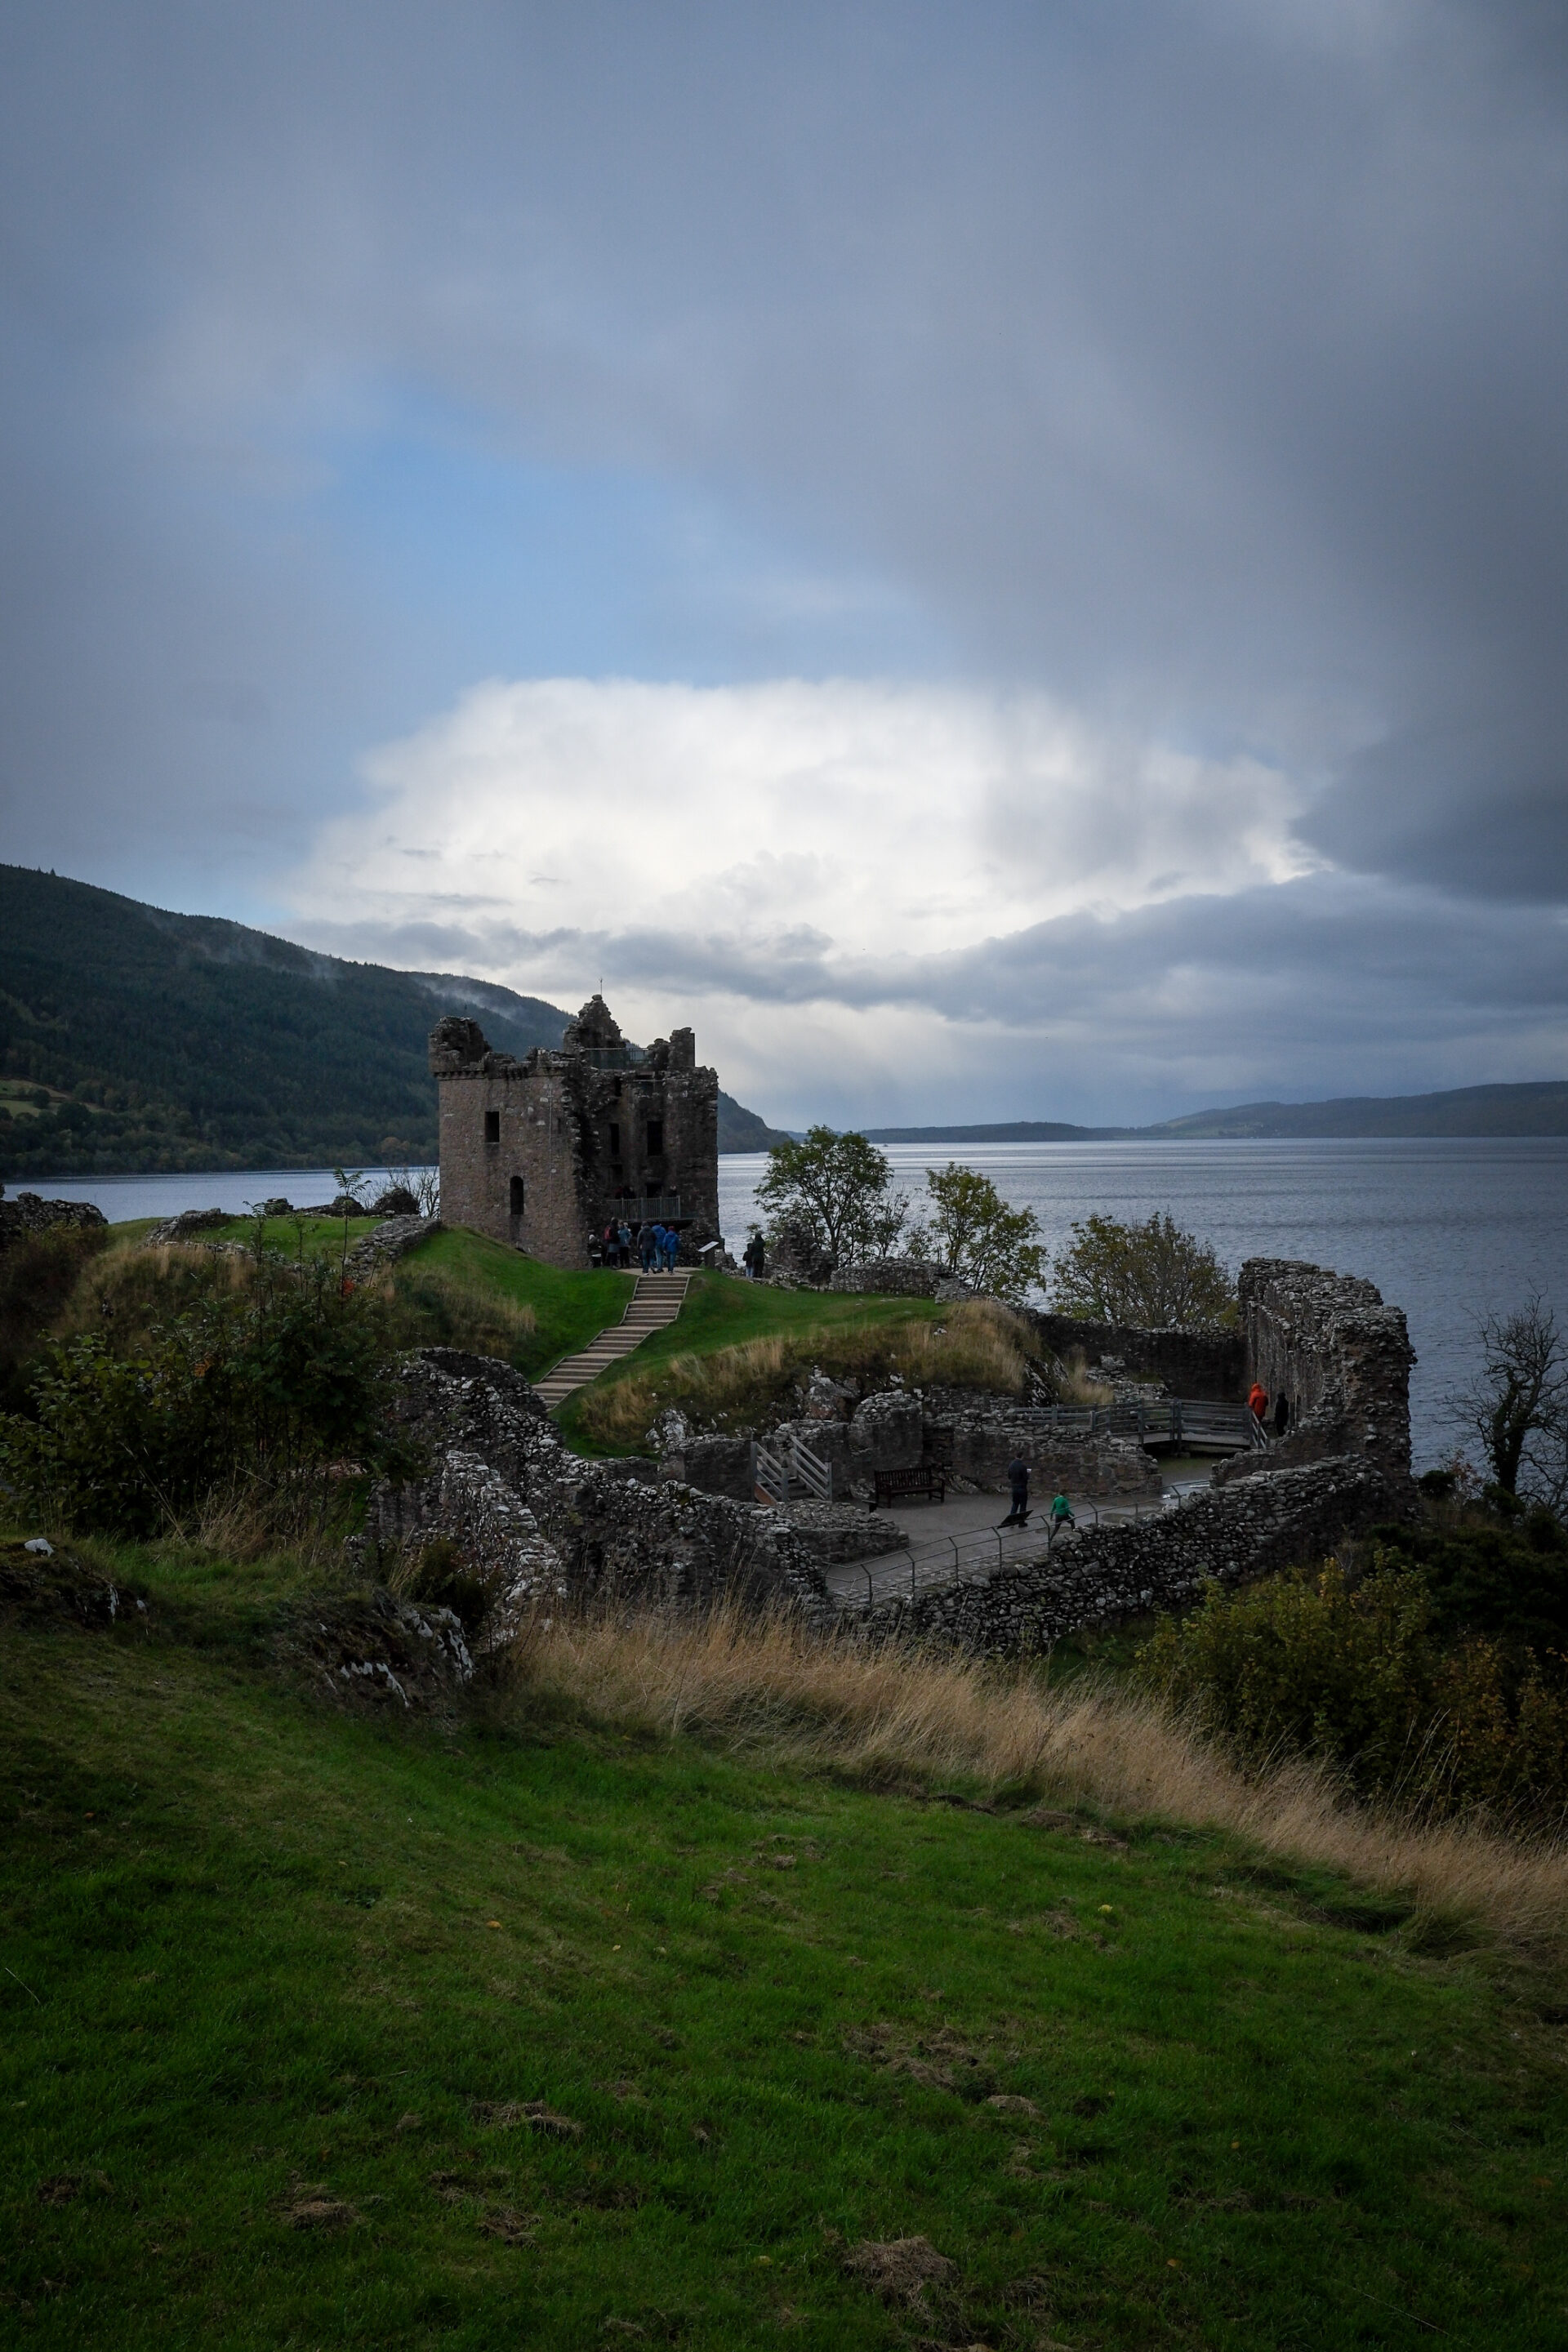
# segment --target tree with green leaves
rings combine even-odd
[[[1124,1223],[1096,1213],[1072,1225],[1073,1244],[1058,1261],[1053,1304],[1058,1312],[1089,1320],[1151,1328],[1233,1324],[1237,1313],[1234,1282],[1211,1246],[1177,1226],[1171,1215],[1154,1213],[1143,1223]]]
[[[895,1246],[905,1223],[906,1203],[890,1191],[891,1163],[864,1135],[852,1131],[841,1134],[818,1124],[802,1140],[789,1139],[770,1149],[766,1171],[757,1186],[757,1196],[776,1233],[786,1229],[808,1236],[817,1254],[831,1265],[887,1255]]]
[[[947,1270],[982,1292],[1017,1303],[1044,1283],[1046,1253],[1033,1209],[1014,1210],[1002,1197],[989,1178],[952,1162],[943,1171],[927,1170],[927,1185],[932,1206],[931,1235],[938,1258]]]

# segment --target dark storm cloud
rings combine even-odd
[[[353,752],[403,730],[528,644],[458,626],[443,577],[421,601],[342,489],[342,452],[375,432],[391,392],[419,388],[476,461],[645,473],[808,555],[817,577],[872,581],[916,611],[953,673],[1041,685],[1102,718],[1215,751],[1256,751],[1312,788],[1303,837],[1395,895],[1354,922],[1309,890],[1286,932],[1193,899],[1126,921],[1117,947],[1173,1005],[1184,970],[1331,956],[1335,1000],[1425,1036],[1437,1005],[1476,1034],[1445,966],[1458,938],[1485,984],[1533,1007],[1550,926],[1440,914],[1442,898],[1547,902],[1568,896],[1568,47],[1559,10],[1319,0],[1286,5],[700,7],[341,5],[245,11],[155,5],[14,6],[0,35],[0,447],[9,563],[1,648],[8,851],[144,887],[157,864],[279,871],[352,783]],[[1037,992],[1042,1019],[1116,997],[1090,929],[1062,961],[1036,932],[908,975],[910,999],[971,1018],[993,986]],[[699,948],[625,937],[626,955],[698,982]],[[803,942],[746,984],[811,992],[816,950]],[[804,658],[784,625],[750,643],[757,674]],[[1284,988],[1278,1044],[1310,1055],[1313,1029]],[[580,667],[609,660],[584,629]]]

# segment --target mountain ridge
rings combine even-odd
[[[426,1066],[426,1034],[443,1011],[477,1013],[497,1049],[524,1055],[536,1045],[557,1047],[569,1015],[563,1008],[468,975],[405,971],[330,956],[222,917],[182,915],[59,875],[0,864],[0,1181],[244,1168],[429,1162],[436,1155],[436,1096]],[[730,1097],[721,1096],[721,1149],[760,1149],[774,1131]]]
[[[1488,1084],[1408,1096],[1331,1097],[1299,1105],[1270,1101],[1210,1108],[1147,1126],[1082,1126],[1061,1122],[1022,1121],[868,1129],[868,1139],[877,1143],[917,1143],[1193,1139],[1475,1139],[1568,1135],[1568,1080]]]

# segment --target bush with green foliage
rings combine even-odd
[[[250,1261],[218,1260],[179,1312],[138,1332],[90,1331],[52,1345],[28,1396],[31,1412],[0,1418],[0,1492],[51,1524],[141,1538],[181,1526],[216,1495],[259,1489],[326,1507],[331,1491],[326,1466],[346,1459],[367,1465],[395,1458],[385,1409],[393,1358],[384,1308],[321,1258],[294,1265],[259,1251]]]
[[[1481,1805],[1528,1817],[1552,1815],[1568,1800],[1568,1663],[1558,1645],[1568,1604],[1568,1540],[1556,1529],[1557,1543],[1476,1543],[1460,1535],[1400,1538],[1400,1548],[1375,1544],[1371,1572],[1356,1581],[1337,1563],[1292,1572],[1232,1593],[1212,1584],[1201,1607],[1183,1620],[1164,1619],[1136,1655],[1136,1678],[1174,1707],[1191,1712],[1241,1760],[1257,1765],[1296,1752],[1328,1765],[1359,1793],[1394,1798],[1428,1812],[1446,1813]],[[1508,1563],[1521,1549],[1537,1563],[1534,1607],[1523,1616],[1510,1605]]]
[[[59,1227],[24,1236],[0,1254],[0,1412],[20,1409],[48,1335],[67,1309],[87,1267],[105,1247],[106,1235],[103,1228]]]
[[[1058,1312],[1088,1320],[1150,1328],[1233,1324],[1238,1308],[1233,1281],[1211,1246],[1177,1226],[1171,1215],[1155,1213],[1142,1223],[1124,1223],[1096,1213],[1072,1224],[1073,1244],[1058,1261],[1053,1303]]]

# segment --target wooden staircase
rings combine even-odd
[[[640,1275],[621,1322],[604,1328],[587,1348],[556,1364],[533,1388],[550,1411],[611,1365],[635,1350],[647,1336],[674,1321],[680,1312],[691,1276],[687,1272]]]

